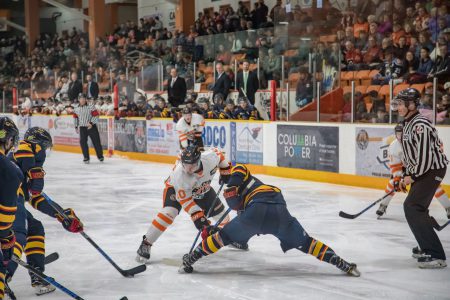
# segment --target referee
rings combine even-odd
[[[98,129],[96,125],[99,120],[99,114],[94,105],[87,104],[87,100],[85,94],[80,94],[78,98],[80,104],[74,109],[74,113],[73,115],[76,132],[80,134],[80,144],[84,158],[84,163],[88,164],[90,160],[88,144],[88,136],[90,137],[95,149],[98,159],[102,162],[104,161],[104,157],[99,134]]]
[[[399,93],[393,100],[391,105],[393,110],[398,110],[399,115],[404,118],[404,125],[402,141],[404,156],[405,175],[399,185],[398,190],[406,191],[406,185],[412,184],[404,203],[405,216],[412,232],[418,242],[420,249],[412,249],[419,254],[418,263],[419,268],[433,269],[446,267],[446,258],[444,250],[438,236],[434,230],[432,219],[429,215],[428,209],[436,190],[445,176],[448,160],[443,152],[441,143],[436,130],[430,121],[419,113],[417,109],[420,101],[420,94],[415,88],[407,88]]]

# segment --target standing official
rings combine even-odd
[[[172,68],[170,71],[171,76],[168,83],[168,100],[170,104],[174,107],[178,107],[181,104],[183,104],[186,97],[187,90],[185,78],[179,77],[176,68]]]
[[[404,156],[405,171],[404,178],[399,182],[393,182],[396,190],[406,191],[406,185],[412,184],[404,204],[405,217],[421,249],[413,249],[413,252],[418,259],[418,268],[441,268],[446,267],[446,258],[444,250],[438,236],[433,228],[433,220],[429,215],[428,209],[436,191],[445,176],[448,160],[443,152],[442,145],[436,130],[429,120],[418,112],[421,95],[415,88],[407,88],[399,93],[391,104],[393,110],[398,110],[399,115],[404,118],[404,125],[402,139],[402,145]]]
[[[227,74],[226,74],[224,70],[223,65],[221,62],[217,62],[219,63],[216,63],[216,69],[217,73],[215,82],[212,88],[213,94],[213,100],[215,96],[215,95],[221,93],[224,97],[226,100],[231,86],[231,81]]]
[[[249,62],[245,60],[242,64],[243,70],[237,74],[237,89],[239,92],[239,97],[246,97],[253,106],[255,103],[255,94],[259,87],[259,83],[257,75],[253,72],[249,70]]]
[[[90,160],[88,144],[88,136],[90,137],[95,149],[98,159],[102,162],[104,161],[104,157],[99,134],[98,129],[96,125],[99,120],[99,114],[94,105],[87,104],[87,100],[85,95],[80,94],[79,99],[79,105],[74,110],[74,115],[73,113],[75,127],[76,131],[80,134],[80,144],[84,158],[84,163],[88,164]]]
[[[82,93],[82,85],[80,81],[78,79],[76,71],[71,74],[71,80],[69,84],[67,92],[68,96],[71,101],[75,101],[80,93]]]
[[[86,92],[87,98],[96,100],[98,99],[99,91],[99,87],[97,82],[93,81],[92,76],[93,75],[88,74],[86,77],[87,83],[86,88]]]

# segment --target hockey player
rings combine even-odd
[[[182,118],[179,119],[176,125],[176,129],[179,135],[180,145],[181,149],[185,149],[189,145],[194,144],[198,146],[201,151],[203,150],[204,146],[202,138],[203,129],[205,124],[204,118],[200,115],[192,112],[189,108],[185,107],[182,111]]]
[[[214,148],[200,152],[197,146],[190,145],[182,152],[180,160],[165,183],[166,186],[163,195],[163,207],[154,219],[137,252],[137,256],[136,260],[143,263],[147,263],[150,258],[151,247],[162,234],[172,223],[182,208],[189,214],[196,228],[201,230],[210,224],[206,216],[216,198],[216,193],[211,186],[211,182],[218,168],[221,176],[218,182],[227,182],[230,173],[231,165],[220,151]],[[210,217],[214,220],[218,220],[224,212],[225,208],[220,199],[211,210]],[[229,222],[229,218],[226,218],[223,223]]]
[[[212,107],[213,112],[217,119],[218,118],[219,118],[220,113],[224,110],[225,107],[224,102],[224,98],[222,94],[220,93],[219,93],[215,95],[213,101],[213,109]]]
[[[220,113],[219,118],[222,119],[237,119],[236,111],[236,107],[233,99],[229,99],[226,101],[226,105],[222,112]]]
[[[237,165],[232,169],[224,196],[230,208],[239,212],[237,216],[217,232],[207,227],[202,234],[203,240],[192,253],[183,255],[183,267],[179,270],[189,273],[193,271],[192,265],[200,258],[216,252],[233,241],[240,243],[247,243],[250,238],[258,234],[270,234],[275,236],[281,241],[281,248],[285,252],[291,249],[296,249],[314,256],[320,260],[330,263],[349,275],[360,276],[357,266],[344,260],[339,256],[327,245],[309,236],[295,217],[291,216],[287,208],[286,203],[279,188],[265,184],[251,174],[245,165]]]
[[[27,260],[30,265],[43,272],[45,268],[45,232],[42,223],[34,217],[25,207],[25,201],[29,202],[34,208],[60,221],[65,229],[71,232],[78,232],[83,230],[83,226],[81,222],[75,214],[73,210],[69,208],[64,211],[69,220],[66,221],[46,200],[42,194],[45,174],[43,167],[46,157],[46,150],[52,146],[52,139],[49,133],[45,129],[38,127],[31,127],[25,134],[24,138],[19,144],[17,151],[9,155],[10,159],[14,161],[22,172],[23,178],[21,190],[17,202],[17,212],[13,227],[16,234],[16,242],[14,248],[14,254],[20,259],[24,251],[26,255]],[[34,287],[37,296],[55,291],[55,287],[42,280],[33,273],[30,273],[32,287]],[[17,263],[10,261],[8,265],[8,280],[13,276],[17,268]]]
[[[384,215],[390,202],[394,196],[396,191],[398,191],[400,182],[403,176],[403,151],[401,142],[402,138],[403,124],[399,123],[395,128],[395,135],[396,139],[391,143],[388,150],[389,154],[391,178],[388,183],[385,190],[385,194],[393,193],[388,196],[381,202],[376,214],[380,217]],[[447,216],[450,220],[450,201],[447,195],[443,189],[441,184],[436,191],[434,197],[439,200],[439,201],[446,211]]]
[[[6,266],[11,257],[16,239],[12,227],[15,217],[17,209],[17,198],[20,191],[20,187],[23,177],[21,171],[5,156],[18,144],[19,134],[18,129],[12,120],[7,117],[0,117],[0,242],[1,246],[0,257],[0,299],[4,299]]]
[[[238,119],[243,120],[259,120],[259,114],[256,108],[250,104],[247,98],[245,97],[240,97],[238,100],[239,105],[237,109],[236,110],[236,115]]]
[[[204,118],[205,119],[214,119],[219,117],[217,116],[215,116],[214,112],[210,107],[210,103],[208,99],[204,97],[200,97],[197,101],[199,105],[200,113]]]

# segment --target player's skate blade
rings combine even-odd
[[[378,214],[378,219],[379,219],[386,213],[387,207],[386,205],[382,204],[381,203],[377,211],[376,212],[377,216]]]
[[[425,256],[425,253],[417,246],[412,249],[412,256],[413,258],[418,259]]]
[[[427,255],[427,256],[420,257],[418,260],[418,264],[419,268],[424,269],[439,269],[447,267],[446,261],[441,259],[432,258],[432,257]]]
[[[230,248],[244,251],[248,251],[249,249],[248,243],[242,244],[235,242],[233,242],[228,245]]]
[[[136,261],[139,263],[143,263],[146,264],[150,263],[151,246],[152,246],[146,239],[144,235],[143,238],[143,239],[139,248],[137,251]]]
[[[357,268],[357,265],[353,263],[350,264],[350,269],[347,271],[346,272],[348,275],[356,277],[360,277],[361,273],[360,272]]]

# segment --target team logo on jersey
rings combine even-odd
[[[211,180],[203,182],[200,186],[193,189],[192,192],[193,197],[196,198],[204,194],[210,190],[211,186],[210,187]]]

